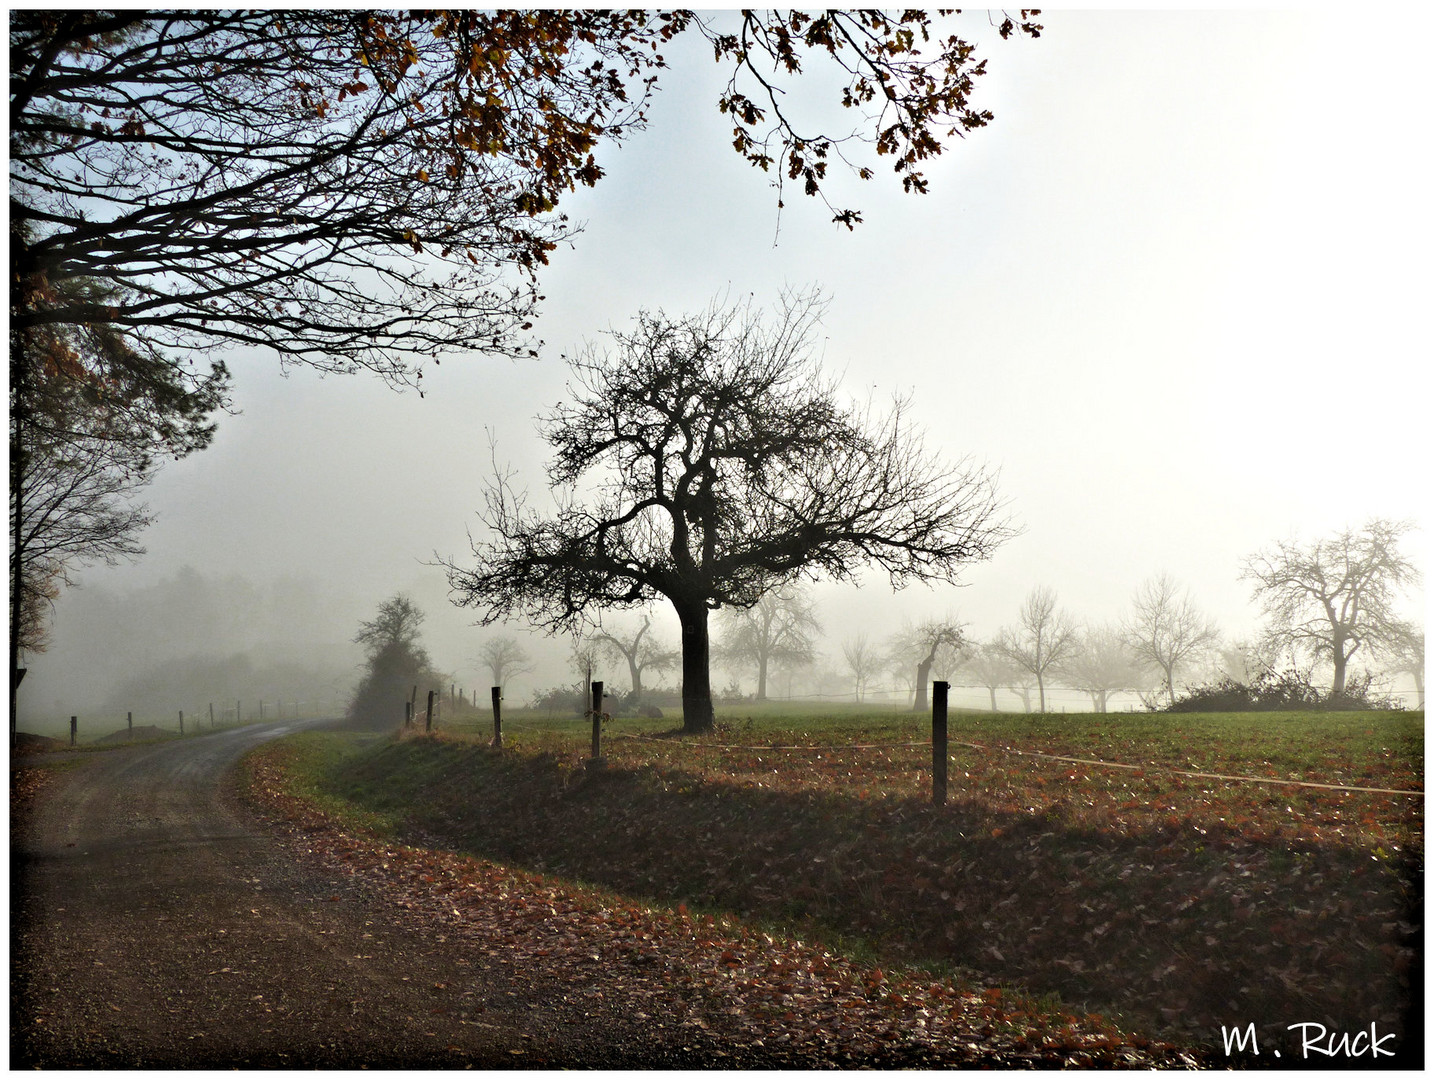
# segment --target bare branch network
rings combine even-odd
[[[927,190],[919,165],[942,152],[947,140],[991,119],[968,101],[984,65],[964,38],[935,34],[932,13],[743,11],[737,33],[726,33],[727,18],[688,11],[511,10],[459,11],[16,11],[11,18],[11,202],[15,327],[102,322],[143,333],[157,349],[259,344],[289,362],[331,371],[370,369],[399,384],[416,382],[422,361],[459,348],[525,356],[538,296],[534,273],[571,231],[557,208],[563,195],[602,178],[595,151],[643,126],[666,43],[690,28],[703,35],[733,76],[717,107],[732,119],[736,152],[819,196],[834,148],[860,142],[892,162],[907,191]],[[839,72],[841,115],[860,115],[854,123],[800,130],[793,105],[816,97],[803,63],[823,63]],[[77,276],[101,282],[111,297],[103,306],[47,294]],[[1024,12],[998,31],[1039,37],[1040,27]],[[835,220],[852,227],[861,214],[829,205]],[[871,177],[869,165],[850,165],[857,177]]]
[[[950,466],[929,453],[906,419],[909,401],[897,400],[887,414],[844,406],[812,357],[813,331],[822,310],[817,297],[787,295],[770,325],[747,306],[720,307],[680,320],[643,312],[633,332],[613,334],[614,351],[588,350],[573,361],[572,401],[558,406],[543,420],[544,435],[555,451],[548,475],[560,507],[552,517],[531,510],[507,477],[496,477],[486,489],[484,522],[492,539],[475,544],[476,569],[451,568],[450,581],[465,603],[486,609],[489,622],[521,613],[557,631],[572,629],[588,608],[634,607],[661,597],[699,600],[707,608],[753,606],[767,590],[802,576],[849,580],[865,564],[880,567],[896,588],[915,580],[955,581],[966,564],[987,558],[1012,531],[1000,517],[993,476],[965,459]],[[574,494],[581,480],[592,495],[581,505]]]
[[[710,711],[707,613],[725,606],[750,609],[768,592],[802,577],[847,580],[868,564],[882,569],[896,589],[913,581],[955,581],[966,564],[986,559],[1012,531],[1001,517],[993,476],[965,459],[951,466],[930,453],[907,421],[909,402],[898,398],[887,413],[845,404],[814,358],[814,334],[824,305],[817,294],[786,294],[769,320],[746,305],[720,306],[681,319],[643,312],[631,331],[612,333],[613,349],[589,348],[571,361],[570,399],[544,417],[541,430],[554,452],[548,475],[559,505],[551,516],[532,510],[507,473],[497,472],[485,491],[487,539],[474,543],[475,566],[465,568],[445,560],[454,602],[481,610],[484,623],[521,615],[554,631],[577,630],[593,611],[641,606],[661,597],[672,602],[683,628],[684,708]]]

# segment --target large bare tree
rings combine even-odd
[[[773,664],[797,667],[812,663],[815,658],[814,643],[821,631],[809,593],[798,584],[794,583],[765,592],[751,608],[724,607],[718,615],[722,628],[717,651],[728,665],[755,665],[757,672],[756,700],[766,700],[768,676]]]
[[[923,168],[953,140],[993,119],[971,99],[985,64],[973,42],[941,27],[948,13],[859,11],[754,11],[703,16],[689,10],[93,10],[59,7],[10,13],[10,126],[11,386],[34,387],[44,350],[16,347],[16,340],[107,326],[145,350],[209,361],[218,346],[259,346],[288,363],[329,371],[373,370],[395,385],[422,385],[423,364],[458,350],[529,356],[541,266],[571,231],[558,203],[569,192],[603,177],[595,152],[643,125],[665,44],[684,31],[701,34],[731,75],[715,105],[731,121],[734,149],[754,166],[777,175],[778,205],[787,180],[824,201],[829,165],[840,160],[862,180],[876,175],[857,148],[892,166],[907,192],[927,191]],[[33,416],[27,394],[12,395],[12,489],[24,484],[28,449],[17,437]],[[793,103],[828,93],[849,122],[829,126]],[[1023,12],[996,25],[1000,36],[1040,36],[1041,27]],[[11,639],[17,642],[22,601],[17,557],[12,557]],[[852,227],[862,215],[827,203],[834,219]],[[19,655],[12,650],[12,715]]]
[[[1331,536],[1303,544],[1295,541],[1282,541],[1245,559],[1240,578],[1253,582],[1252,598],[1259,602],[1266,617],[1266,633],[1272,644],[1304,651],[1333,665],[1332,694],[1344,692],[1349,661],[1361,650],[1368,656],[1397,651],[1412,633],[1410,624],[1400,617],[1395,607],[1404,590],[1422,580],[1417,566],[1400,550],[1400,541],[1413,527],[1410,523],[1373,519],[1361,529],[1346,529]]]
[[[1217,646],[1221,634],[1213,621],[1201,613],[1188,592],[1182,594],[1176,580],[1167,573],[1161,573],[1143,583],[1133,596],[1131,610],[1123,625],[1127,644],[1141,662],[1159,669],[1172,703],[1175,698],[1175,670]]]
[[[954,581],[968,563],[987,558],[1007,535],[990,473],[966,460],[948,464],[925,449],[900,399],[884,414],[846,404],[815,358],[820,298],[786,294],[770,318],[747,305],[718,305],[680,320],[643,312],[630,332],[612,332],[613,349],[588,348],[573,360],[570,399],[545,417],[542,431],[556,453],[548,471],[558,508],[546,516],[530,508],[508,474],[496,475],[486,489],[484,520],[490,537],[474,544],[476,564],[469,569],[444,559],[456,603],[484,610],[486,622],[520,612],[557,630],[571,629],[592,609],[641,607],[660,597],[672,603],[682,629],[684,729],[703,732],[713,726],[708,619],[721,606],[751,607],[764,593],[804,576],[849,579],[866,564],[885,570],[894,588],[912,581]]]
[[[1040,712],[1046,712],[1045,678],[1064,661],[1076,645],[1077,627],[1067,614],[1056,607],[1057,600],[1054,590],[1045,586],[1036,586],[1023,603],[1016,628],[1003,629],[998,636],[998,646],[1017,667],[1035,678],[1038,690]]]

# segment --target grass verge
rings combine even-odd
[[[1419,1052],[1418,990],[1422,982],[1422,799],[1180,778],[1164,770],[1204,771],[1396,788],[1422,783],[1422,715],[1264,717],[963,717],[951,736],[983,748],[953,747],[951,803],[929,806],[929,748],[907,746],[920,734],[911,716],[845,714],[821,717],[734,716],[713,736],[687,740],[631,725],[609,741],[605,768],[583,764],[584,725],[517,726],[502,753],[487,748],[478,732],[401,739],[310,736],[287,751],[294,792],[344,819],[414,843],[440,846],[601,885],[630,897],[717,911],[833,943],[874,961],[932,967],[1060,998],[1076,1009],[1114,1014],[1168,1038],[1219,1048],[1222,1030],[1256,1024],[1263,1047],[1283,1045],[1290,1023],[1319,1022],[1334,1030],[1392,1032],[1406,1054]],[[1005,753],[1000,747],[1141,766],[1142,774]]]

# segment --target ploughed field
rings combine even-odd
[[[1031,1016],[1108,1016],[1120,1025],[1224,1059],[1225,1033],[1255,1025],[1265,1064],[1275,1047],[1297,1056],[1310,1032],[1376,1034],[1384,1051],[1419,1054],[1422,971],[1423,798],[1423,750],[1423,713],[1150,715],[951,713],[946,805],[932,806],[931,718],[910,713],[771,705],[722,709],[713,734],[681,736],[673,720],[616,719],[603,723],[603,767],[590,767],[591,722],[505,711],[503,750],[490,747],[491,724],[482,714],[429,735],[307,735],[258,752],[266,788],[382,840],[468,853],[512,868],[596,886],[631,903],[715,915],[772,935],[815,940],[866,965],[901,1008],[931,980],[1024,1002]],[[918,973],[897,992],[896,972]]]

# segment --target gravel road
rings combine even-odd
[[[12,1066],[105,1068],[416,1067],[702,1067],[719,1058],[728,1066],[771,1064],[734,1060],[698,1034],[670,1037],[626,1018],[621,1002],[577,1009],[564,994],[563,972],[517,971],[406,927],[388,905],[371,903],[352,879],[331,878],[311,864],[299,862],[249,816],[231,789],[233,765],[248,749],[298,726],[291,721],[94,754],[78,754],[12,831]]]

